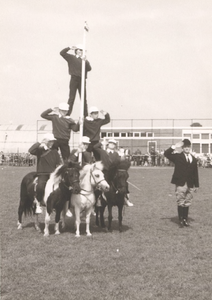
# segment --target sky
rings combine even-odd
[[[83,33],[84,21],[88,22],[89,30],[86,36],[86,51],[87,57],[92,67],[92,71],[88,73],[87,85],[88,105],[95,106],[110,113],[112,119],[192,119],[212,118],[212,0],[76,0],[9,0],[5,1],[1,0],[0,18],[1,36],[0,67],[0,124],[33,124],[40,118],[40,114],[45,110],[68,100],[70,78],[67,63],[58,53],[63,49],[83,42]],[[78,119],[80,111],[80,99],[76,97],[72,118]]]

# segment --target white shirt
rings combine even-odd
[[[188,161],[188,159],[191,164],[193,159],[191,154],[190,153],[188,154],[184,153],[185,156],[187,161]]]

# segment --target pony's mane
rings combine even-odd
[[[122,162],[121,160],[117,166],[118,169],[128,170],[129,169],[131,165],[130,161],[126,160],[122,160]]]
[[[80,174],[80,180],[82,180],[88,173],[88,171],[90,171],[92,167],[92,165],[91,164],[87,164],[81,169]]]
[[[83,169],[82,168],[78,162],[75,162],[71,160],[68,160],[67,164],[66,164],[68,168],[74,168],[79,170]]]
[[[68,167],[64,165],[60,165],[50,174],[50,178],[49,178],[51,181],[52,182],[55,184],[59,183],[61,178],[61,174],[62,174],[65,168],[66,168]]]

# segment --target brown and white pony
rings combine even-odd
[[[58,167],[50,176],[50,177],[46,184],[44,198],[44,202],[46,206],[44,236],[49,236],[49,224],[51,215],[54,210],[55,212],[55,234],[60,234],[59,228],[60,216],[62,211],[68,204],[70,200],[72,193],[79,193],[81,189],[79,183],[79,172],[80,168],[78,164],[73,164],[76,166],[73,168],[66,168],[63,166]],[[65,223],[63,221],[62,227],[65,227]],[[60,176],[63,174],[62,178]]]
[[[37,172],[30,172],[24,176],[21,182],[20,191],[20,199],[18,211],[18,229],[23,229],[22,221],[22,217],[23,213],[26,215],[34,215],[35,219],[35,229],[40,231],[38,219],[38,214],[35,214],[36,207],[35,200],[36,196]],[[56,190],[56,185],[62,187],[66,186],[78,192],[80,190],[79,186],[79,166],[74,163],[69,163],[69,165],[60,165],[50,176],[54,177],[56,183],[55,188]],[[75,177],[76,182],[73,181]],[[78,180],[76,181],[77,176]]]

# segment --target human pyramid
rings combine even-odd
[[[53,133],[47,133],[41,143],[35,143],[29,150],[30,153],[37,156],[37,167],[38,183],[36,189],[37,202],[36,205],[36,213],[42,213],[41,203],[43,202],[44,191],[46,183],[50,175],[61,162],[58,150],[59,148],[64,163],[69,160],[73,162],[79,161],[80,156],[82,166],[98,161],[102,161],[104,168],[103,173],[107,181],[110,167],[126,157],[120,156],[116,150],[117,142],[113,139],[108,140],[108,142],[102,141],[100,139],[101,126],[110,123],[110,114],[93,106],[88,109],[86,90],[86,84],[87,72],[91,71],[91,66],[89,62],[83,54],[83,45],[77,45],[72,48],[68,47],[62,50],[60,54],[68,63],[69,74],[71,75],[69,90],[69,96],[68,103],[60,103],[58,108],[49,108],[41,114],[41,117],[52,122]],[[192,194],[196,191],[199,186],[197,163],[196,158],[190,154],[191,146],[191,142],[187,139],[184,140],[171,147],[164,152],[165,157],[166,157],[175,164],[175,168],[172,180],[176,187],[176,195],[177,205],[180,227],[189,226],[188,221],[188,211],[193,198]],[[84,79],[84,102],[84,117],[77,123],[70,117],[73,107],[77,91],[81,98],[82,70],[82,64],[83,60],[85,78]],[[83,126],[83,135],[80,143],[77,149],[70,151],[69,142],[71,130],[78,132],[82,124]],[[134,206],[129,200],[129,190],[127,184],[127,193],[125,199],[126,206]],[[181,148],[182,153],[175,153],[175,148]],[[69,210],[67,216],[73,216]],[[67,53],[73,49],[74,54]],[[104,117],[99,119],[99,113]]]
[[[105,141],[100,141],[100,136],[101,126],[110,123],[110,114],[93,106],[88,109],[86,90],[86,83],[85,83],[84,98],[84,120],[80,120],[76,123],[70,116],[72,112],[77,90],[81,97],[82,67],[82,61],[85,60],[85,82],[87,77],[87,72],[91,71],[91,66],[88,60],[83,55],[83,45],[76,45],[71,48],[67,47],[60,52],[60,55],[67,61],[68,65],[69,73],[71,76],[69,88],[69,96],[68,103],[60,103],[58,107],[46,109],[41,115],[41,117],[52,122],[52,133],[47,133],[41,143],[37,142],[29,149],[30,154],[37,156],[37,168],[38,182],[36,188],[36,213],[41,213],[42,211],[41,205],[44,204],[43,201],[45,186],[51,174],[61,162],[61,159],[58,150],[60,150],[63,163],[70,161],[75,162],[79,160],[79,156],[81,156],[81,165],[90,164],[96,161],[103,161],[105,178],[107,178],[107,173],[111,165],[120,161],[123,157],[121,158],[116,150],[117,142],[113,139],[108,140],[107,144],[105,146]],[[81,122],[83,122],[83,135],[80,143],[77,149],[70,150],[69,143],[71,131],[77,132],[80,128]],[[129,190],[125,200],[126,205],[133,206],[133,205],[129,200]],[[75,51],[74,54],[67,53],[71,50]],[[99,119],[99,113],[101,113],[103,117]],[[73,215],[68,211],[67,216]]]

